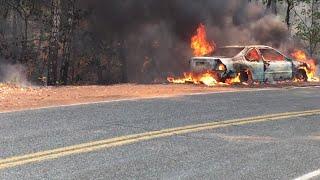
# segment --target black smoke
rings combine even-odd
[[[214,41],[218,46],[234,44],[265,44],[278,47],[287,40],[288,34],[285,24],[283,23],[274,16],[267,13],[262,5],[257,3],[250,3],[246,0],[106,0],[81,0],[80,6],[86,8],[90,15],[89,29],[99,39],[108,39],[114,41],[119,41],[125,48],[125,61],[127,65],[128,72],[128,77],[130,81],[143,81],[149,82],[159,78],[164,78],[168,74],[173,73],[179,73],[188,69],[188,60],[192,55],[190,47],[190,39],[193,34],[200,23],[206,24],[208,32],[208,37]]]

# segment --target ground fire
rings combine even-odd
[[[213,86],[217,84],[218,82],[218,77],[215,72],[211,71],[207,71],[202,73],[184,72],[184,77],[182,78],[178,78],[176,79],[172,77],[168,77],[167,80],[170,82],[178,84],[192,83],[197,84],[204,84],[208,86]]]

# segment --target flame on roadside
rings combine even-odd
[[[197,34],[194,35],[191,39],[191,47],[193,50],[194,57],[195,56],[202,56],[213,53],[215,49],[215,45],[213,42],[209,42],[207,39],[207,35],[205,27],[203,24],[200,24],[198,28],[197,29]]]
[[[198,84],[204,84],[208,86],[213,86],[217,84],[218,82],[217,74],[212,71],[206,71],[201,73],[197,73],[187,72],[183,73],[183,77],[181,78],[168,77],[167,80],[172,83],[181,84],[189,83]]]
[[[225,83],[228,85],[237,84],[241,83],[240,74],[239,72],[236,77],[232,78],[226,79]]]
[[[213,71],[206,71],[199,73],[185,72],[183,77],[182,78],[178,78],[170,77],[167,78],[168,82],[178,84],[184,84],[188,83],[193,84],[203,84],[207,86],[226,85],[238,84],[241,82],[240,79],[240,73],[235,77],[226,79],[225,82],[221,82],[221,81],[217,73]]]
[[[308,78],[308,81],[313,82],[319,82],[320,80],[318,76],[317,78],[317,69],[316,65],[315,60],[309,57],[308,56],[304,51],[297,49],[291,53],[291,56],[296,60],[300,62],[304,63],[308,66],[302,66],[301,69],[305,70],[306,74]]]

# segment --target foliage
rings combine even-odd
[[[0,0],[0,67],[2,63],[15,64],[21,64],[26,67],[29,80],[40,84],[45,83],[52,85],[93,83],[106,84],[126,82],[128,79],[126,73],[130,68],[126,63],[132,63],[129,65],[141,66],[128,61],[124,55],[128,49],[128,43],[134,49],[146,49],[151,46],[141,40],[139,43],[133,42],[128,42],[129,40],[122,37],[120,32],[114,29],[118,29],[124,34],[129,33],[130,29],[126,28],[126,24],[119,23],[123,19],[111,18],[110,22],[106,22],[107,25],[101,25],[102,20],[96,21],[100,13],[105,13],[111,16],[115,13],[121,14],[121,7],[119,11],[109,8],[110,12],[100,12],[101,8],[89,5],[91,1],[83,0]],[[277,5],[282,4],[287,5],[287,16],[285,19],[289,28],[291,27],[291,21],[295,21],[297,36],[305,43],[311,54],[314,54],[319,47],[320,41],[320,14],[319,9],[320,5],[318,0],[255,0],[266,4],[266,9],[271,8],[271,13],[277,13]],[[300,13],[293,8],[298,6],[302,3],[306,4]],[[129,19],[133,17],[121,17],[128,18],[123,21],[132,26],[136,24]],[[143,9],[139,9],[140,11],[133,13],[134,16],[144,16]],[[147,49],[145,57],[154,55],[153,49]],[[296,19],[290,18],[291,10],[295,10]],[[167,15],[160,15],[165,19]],[[247,3],[256,3],[250,0]],[[313,8],[307,8],[313,5]],[[145,25],[141,22],[141,26]],[[189,33],[185,33],[187,37]],[[56,41],[53,42],[54,37]]]
[[[320,1],[316,0],[304,0],[300,2],[303,3],[302,8],[300,13],[295,13],[298,18],[297,26],[296,27],[297,31],[296,35],[303,41],[305,42],[308,48],[309,54],[314,55],[319,47],[320,43]]]

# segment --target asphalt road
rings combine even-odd
[[[139,141],[123,145],[67,155],[53,159],[41,160],[6,168],[0,169],[0,179],[169,179],[292,179],[316,170],[320,168],[320,114],[307,115],[309,116],[290,117],[279,120],[242,124],[204,130]],[[184,126],[279,113],[320,109],[320,88],[315,88],[273,90],[200,95],[116,102],[66,107],[43,109],[0,114],[0,166],[3,159],[101,140],[122,136]]]

